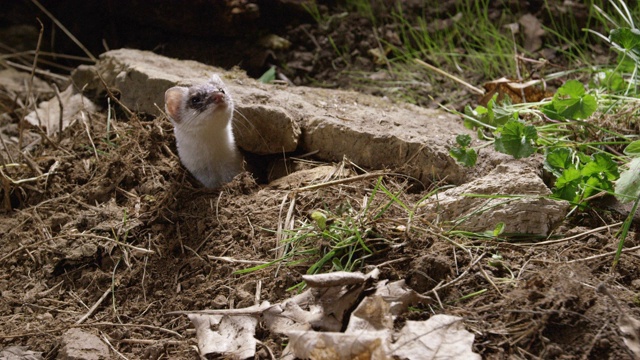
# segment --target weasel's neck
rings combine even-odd
[[[229,181],[236,175],[242,171],[242,158],[236,146],[230,123],[224,129],[208,127],[203,127],[198,129],[190,128],[185,132],[184,129],[177,128],[175,133],[178,150],[181,161],[192,174],[207,187],[216,187],[225,182]]]

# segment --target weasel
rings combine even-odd
[[[188,87],[176,86],[165,91],[165,109],[173,126],[177,145],[178,155],[183,165],[205,186],[209,188],[215,188],[233,179],[233,177],[243,171],[243,159],[236,145],[232,130],[232,122],[234,107],[233,101],[225,85],[218,75],[214,75],[205,83]]]

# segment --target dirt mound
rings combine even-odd
[[[405,180],[391,176],[353,181],[297,193],[257,185],[246,173],[216,192],[203,189],[179,166],[169,123],[164,119],[123,118],[106,121],[105,115],[93,114],[86,122],[78,121],[64,131],[61,141],[44,142],[34,148],[31,167],[6,168],[4,172],[14,180],[27,180],[17,185],[6,182],[14,210],[4,212],[0,217],[2,279],[0,311],[4,320],[0,337],[2,346],[25,345],[53,359],[60,350],[61,337],[69,328],[78,327],[103,335],[122,353],[131,358],[193,358],[189,321],[183,316],[165,316],[170,311],[251,306],[255,301],[257,283],[261,282],[260,299],[277,301],[287,297],[312,263],[301,258],[296,265],[271,267],[242,275],[234,272],[275,258],[282,244],[276,231],[290,223],[297,229],[309,225],[311,212],[323,208],[337,214],[351,212],[363,214],[364,209],[388,209],[377,217],[367,214],[362,223],[372,229],[364,240],[374,251],[365,262],[379,265],[385,279],[405,279],[418,291],[436,298],[443,307],[428,307],[407,314],[405,319],[426,319],[432,312],[463,316],[467,327],[476,333],[475,350],[486,358],[504,358],[512,356],[625,358],[629,356],[615,325],[616,313],[606,299],[595,294],[594,287],[606,280],[625,308],[632,305],[639,285],[634,276],[640,269],[637,256],[625,254],[615,274],[609,274],[611,256],[598,256],[616,249],[606,226],[590,234],[578,228],[573,238],[529,244],[488,241],[464,242],[446,237],[416,215],[409,230],[405,227],[407,211],[383,194],[372,195],[380,180],[403,204],[415,204],[424,194],[407,194]],[[278,354],[281,340],[265,331],[257,335]],[[328,245],[318,238],[316,250],[325,251]]]

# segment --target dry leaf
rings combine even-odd
[[[289,336],[289,342],[283,353],[282,359],[304,358],[317,360],[364,359],[382,360],[400,356],[411,359],[423,359],[422,355],[427,354],[432,358],[432,353],[462,355],[468,357],[454,357],[475,359],[480,357],[470,351],[474,336],[463,329],[459,318],[436,315],[424,322],[411,322],[398,334],[393,334],[394,319],[410,305],[418,301],[431,300],[407,288],[403,280],[389,283],[385,280],[375,284],[371,283],[380,274],[377,269],[367,274],[339,272],[327,274],[303,276],[310,289],[278,304],[270,305],[266,302],[260,305],[244,309],[220,310],[208,310],[187,314],[196,328],[199,348],[202,355],[215,353],[236,358],[254,357],[255,351],[254,334],[259,318],[272,332]],[[344,317],[357,305],[350,315],[349,323],[345,332],[339,332],[343,325]],[[361,299],[363,291],[375,285],[375,293]],[[393,338],[399,339],[392,345]],[[426,351],[423,346],[431,346]]]
[[[534,52],[541,48],[542,44],[542,37],[545,33],[544,29],[542,28],[542,24],[536,17],[531,14],[524,14],[519,20],[520,25],[524,28],[525,41],[524,46],[526,50],[530,52]]]
[[[209,354],[222,354],[237,359],[253,358],[255,353],[256,343],[254,336],[258,318],[251,316],[238,316],[195,314],[188,314],[189,318],[196,329],[196,334],[198,342],[198,347],[202,356]]]
[[[290,356],[294,354],[295,358],[318,360],[341,360],[362,359],[381,360],[388,359],[387,355],[388,351],[388,342],[390,338],[390,331],[365,331],[353,334],[330,332],[300,331],[293,331],[286,334],[289,338],[289,343],[283,356]]]
[[[481,359],[480,355],[473,353],[472,348],[474,339],[474,335],[464,329],[462,318],[453,316],[439,314],[432,316],[428,321],[408,321],[400,331],[397,339],[393,346],[392,355],[400,359],[466,359],[470,360],[477,359]]]
[[[526,102],[537,102],[543,100],[541,99],[552,97],[554,94],[545,90],[535,86],[542,82],[539,80],[531,80],[524,82],[503,77],[497,80],[485,83],[483,86],[486,92],[478,102],[485,107],[495,94],[498,94],[496,101],[499,103],[506,98],[510,99],[511,103],[516,104]]]
[[[73,86],[69,86],[66,90],[60,93],[60,99],[62,103],[62,130],[70,124],[79,116],[81,112],[90,113],[96,112],[98,108],[93,102],[79,93],[73,93]],[[38,106],[37,110],[28,114],[25,118],[28,122],[35,126],[41,126],[45,127],[48,135],[52,135],[58,131],[60,126],[60,113],[61,111],[59,98],[55,96],[47,101],[41,102]]]

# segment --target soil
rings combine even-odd
[[[205,190],[180,166],[171,127],[167,119],[117,113],[108,123],[106,112],[69,126],[58,139],[40,135],[24,141],[30,146],[21,157],[10,144],[2,156],[3,164],[25,164],[15,167],[5,167],[1,192],[3,203],[0,225],[0,348],[20,344],[54,359],[59,354],[62,334],[71,327],[80,327],[105,336],[120,353],[131,359],[196,359],[195,340],[188,318],[167,312],[252,306],[258,289],[260,300],[279,302],[296,293],[289,289],[298,284],[312,262],[305,261],[289,266],[271,267],[244,274],[235,273],[250,266],[241,261],[271,261],[280,247],[275,232],[284,223],[291,205],[295,227],[312,222],[310,214],[317,209],[339,214],[362,214],[362,226],[373,229],[364,241],[374,250],[365,265],[380,267],[382,279],[405,279],[414,290],[434,298],[434,304],[422,304],[399,320],[426,319],[436,312],[464,317],[466,327],[476,335],[473,349],[487,359],[632,359],[618,327],[618,316],[625,315],[640,319],[640,258],[636,250],[624,253],[617,267],[612,268],[613,253],[618,245],[615,234],[622,215],[595,207],[573,213],[548,241],[535,241],[531,239],[504,241],[446,237],[437,225],[424,221],[418,209],[407,231],[407,214],[395,201],[379,219],[364,211],[388,205],[389,198],[379,193],[366,205],[376,187],[378,178],[356,180],[306,191],[284,190],[256,183],[248,172],[218,190]],[[362,39],[364,19],[348,18],[335,29],[321,29],[312,23],[289,27],[288,37],[306,45],[290,53],[287,77],[298,84],[317,78],[340,87],[358,87],[345,84],[344,68],[335,67],[335,55],[325,46],[317,59],[308,59],[309,36],[326,45],[326,34],[353,34],[349,40],[365,49],[378,46]],[[416,194],[403,176],[387,175],[380,181],[405,204],[416,204],[431,188]],[[18,137],[17,121],[24,111],[11,99],[2,97],[4,134]],[[284,340],[261,328],[256,337],[278,355]],[[624,244],[627,249],[640,245],[637,222]],[[446,94],[458,93],[464,101],[475,101],[472,95],[444,80],[451,87]],[[603,282],[624,311],[613,306],[612,300],[595,290]],[[360,67],[349,71],[378,72],[377,65],[358,60]],[[302,168],[320,165],[306,160],[297,160]],[[356,172],[362,171],[348,162],[340,164]],[[316,248],[325,252],[326,245],[319,241]],[[446,285],[436,292],[430,290],[439,285]]]

